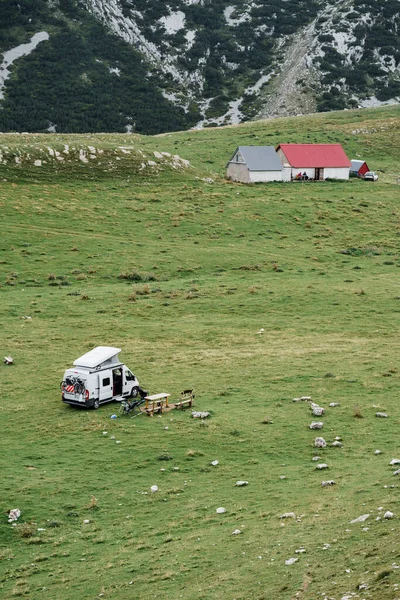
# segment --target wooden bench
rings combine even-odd
[[[174,404],[175,409],[176,408],[180,408],[182,409],[188,407],[192,407],[194,398],[194,394],[192,389],[189,390],[184,390],[181,394],[179,401]]]
[[[156,411],[161,413],[164,407],[168,408],[168,399],[171,394],[163,393],[148,396],[144,397],[146,402],[144,410],[149,415],[153,415]]]

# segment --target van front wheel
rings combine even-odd
[[[93,407],[96,411],[99,408],[100,404],[100,403],[99,399],[95,399],[93,403]]]

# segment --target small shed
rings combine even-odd
[[[351,176],[355,176],[362,177],[366,172],[370,171],[370,170],[366,162],[361,160],[351,160],[350,174]]]
[[[285,180],[283,170],[283,166],[273,146],[238,146],[236,150],[226,166],[227,168],[227,178],[244,183],[250,183],[279,181]],[[290,180],[289,176],[286,180]]]
[[[345,180],[349,180],[349,172],[351,164],[340,144],[279,144],[276,150],[284,168],[290,168],[291,172],[291,178],[296,179],[300,174],[305,175],[305,178],[316,180],[334,179]]]

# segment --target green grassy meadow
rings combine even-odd
[[[0,135],[0,147],[9,162],[0,165],[0,206],[1,210],[0,277],[1,356],[12,355],[15,365],[1,364],[0,405],[2,454],[2,517],[0,524],[0,597],[69,600],[80,598],[219,600],[364,599],[395,600],[400,598],[398,522],[400,516],[399,481],[388,462],[400,457],[399,428],[400,199],[399,170],[400,122],[398,106],[249,123],[240,126],[143,137],[132,135]],[[195,388],[197,409],[212,412],[203,423],[186,411],[171,411],[161,416],[109,419],[120,410],[116,403],[86,412],[62,404],[59,386],[64,371],[78,357],[99,344],[121,347],[120,356],[150,393],[169,392],[176,400],[182,388]],[[376,184],[362,181],[255,185],[247,186],[224,181],[225,165],[238,144],[276,144],[280,142],[341,142],[350,159],[359,154],[380,177]],[[61,152],[64,146],[102,149],[92,161],[47,161],[37,168],[31,162],[52,147]],[[141,154],[149,158],[155,152],[169,152],[190,161],[191,168],[162,167],[140,169]],[[304,394],[326,409],[324,417],[313,417],[308,403],[291,401]],[[321,434],[330,445],[339,435],[344,447],[314,448],[314,439]],[[16,527],[7,522],[7,510],[18,507],[22,511]],[[310,422],[323,420],[323,431],[311,431]],[[330,469],[316,470],[316,454]],[[350,524],[351,520],[368,513],[366,522]],[[321,487],[322,480],[335,480],[336,486]],[[295,512],[296,519],[279,519],[286,512]],[[248,487],[235,487],[237,480],[248,480]],[[395,518],[376,520],[390,510]],[[388,413],[388,419],[375,417],[377,411]],[[290,567],[284,561],[299,558]]]

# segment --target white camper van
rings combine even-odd
[[[135,376],[118,358],[118,354],[121,350],[117,348],[100,346],[90,351],[74,361],[74,367],[66,370],[61,384],[62,396],[62,401],[68,404],[86,407],[99,408],[100,404],[115,400],[120,402],[123,398],[135,397],[139,394],[148,394],[139,387],[139,383]]]

